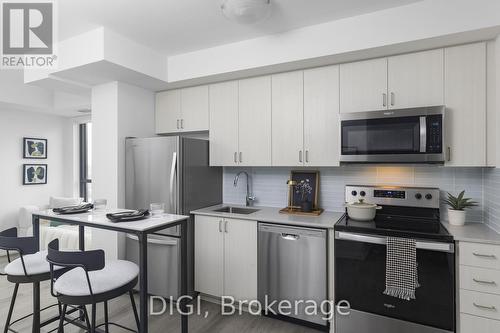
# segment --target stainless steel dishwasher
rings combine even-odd
[[[327,316],[321,313],[319,307],[323,301],[327,300],[327,235],[326,230],[320,229],[287,226],[259,223],[258,228],[258,297],[261,304],[265,304],[267,294],[267,303],[285,301],[289,301],[293,306],[297,302],[302,301],[297,307],[297,311],[285,311],[279,312],[277,304],[271,307],[277,314],[277,318],[304,321],[304,322],[327,327],[329,322],[321,318]],[[307,301],[314,301],[317,305],[317,315],[306,314]],[[274,317],[273,313],[268,313],[269,316]]]

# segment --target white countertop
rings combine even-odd
[[[124,209],[94,210],[89,212],[78,214],[57,214],[50,209],[34,212],[33,214],[49,220],[52,218],[59,219],[63,219],[67,221],[73,221],[77,223],[84,223],[89,226],[97,228],[102,227],[127,229],[133,231],[146,231],[152,229],[156,229],[163,226],[167,227],[170,224],[190,218],[188,216],[168,214],[163,214],[160,216],[156,216],[141,220],[128,222],[122,222],[116,223],[109,220],[106,216],[106,214],[128,211]]]
[[[248,207],[230,204],[222,204],[213,206],[192,211],[191,214],[198,215],[221,217],[250,220],[262,222],[277,223],[279,224],[290,225],[329,229],[334,227],[335,223],[341,219],[344,215],[344,212],[324,212],[318,216],[312,216],[294,215],[279,213],[280,208],[272,207],[261,207],[263,206]],[[226,206],[258,209],[258,211],[250,214],[238,214],[219,212],[215,212],[214,210]]]
[[[453,226],[448,223],[442,222],[443,226],[449,231],[456,241],[473,242],[479,243],[498,244],[500,245],[500,234],[498,233],[487,225],[483,223],[467,223],[463,226]]]

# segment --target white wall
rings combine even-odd
[[[47,205],[50,196],[72,196],[73,159],[72,146],[73,135],[72,130],[73,126],[70,118],[44,114],[43,113],[4,109],[0,110],[0,140],[1,144],[0,175],[0,230],[16,225],[18,211],[21,206],[28,205]],[[22,163],[35,163],[48,164],[48,171],[47,175],[48,185],[22,185]],[[47,160],[23,159],[23,137],[36,137],[48,139],[48,156]]]
[[[125,175],[125,138],[130,136],[139,137],[145,137],[154,136],[154,93],[137,87],[118,82],[113,82],[94,87],[92,91],[93,159],[93,186],[94,198],[107,198],[108,206],[112,208],[124,207],[125,203],[124,194]]]
[[[97,86],[92,89],[92,113],[91,117],[92,125],[92,140],[93,182],[92,186],[94,199],[101,198],[107,199],[108,206],[112,208],[118,207],[117,197],[118,161],[117,157],[118,135],[118,103],[117,82],[113,82],[106,84]]]
[[[102,198],[107,199],[109,209],[125,207],[125,137],[149,137],[154,135],[154,92],[119,82],[106,83],[92,88],[92,103],[93,147],[92,151],[93,169],[93,192],[94,198]],[[93,235],[93,247],[105,249],[107,257],[112,258],[123,257],[123,238],[114,232],[94,230]]]
[[[49,90],[41,88],[35,86],[25,85],[23,79],[23,71],[19,70],[0,70],[0,104],[26,108],[35,111],[47,110],[53,107],[53,92]]]
[[[155,136],[155,94],[151,91],[119,82],[118,87],[118,148],[118,196],[117,201],[119,207],[125,207],[125,137],[150,137]]]

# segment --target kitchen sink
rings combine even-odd
[[[259,211],[259,209],[248,208],[234,207],[228,206],[223,207],[218,209],[215,209],[214,212],[220,212],[236,214],[242,214],[246,215],[251,214],[255,212]]]

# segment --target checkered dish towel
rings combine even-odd
[[[415,289],[419,287],[416,256],[416,241],[412,239],[391,237],[387,237],[386,275],[386,287],[384,294],[406,300],[408,301],[415,298]]]

